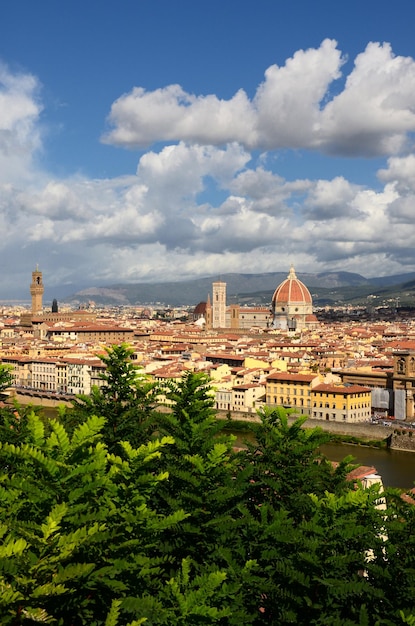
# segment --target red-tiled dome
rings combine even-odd
[[[206,314],[206,302],[200,302],[195,308],[193,312],[193,316],[195,317],[199,317]]]
[[[290,272],[286,280],[281,283],[277,288],[274,293],[272,300],[274,306],[285,304],[292,304],[296,303],[303,304],[312,304],[312,297],[307,287],[297,278],[293,267],[291,267]]]

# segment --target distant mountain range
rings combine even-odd
[[[273,293],[277,287],[288,276],[287,271],[261,274],[247,274],[231,273],[185,281],[156,283],[120,284],[83,289],[72,295],[63,299],[67,303],[83,305],[91,301],[99,305],[143,305],[154,306],[161,305],[175,307],[182,306],[196,306],[199,302],[206,301],[208,294],[212,295],[212,281],[221,280],[227,283],[227,303],[266,305],[270,303]],[[298,273],[298,278],[308,287],[312,294],[314,304],[319,305],[342,302],[347,303],[364,302],[370,297],[380,302],[398,298],[401,306],[407,303],[415,305],[415,272],[367,279],[359,274],[347,272]]]

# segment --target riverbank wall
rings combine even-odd
[[[318,427],[325,431],[335,435],[355,437],[362,441],[384,441],[386,446],[391,449],[415,452],[415,430],[404,429],[397,424],[392,427],[368,423],[344,423],[321,420],[314,420],[309,418],[304,424],[303,428],[314,428]],[[230,419],[245,422],[258,422],[259,418],[255,413],[233,412]],[[227,412],[219,412],[218,415],[222,420],[227,418]],[[289,417],[289,422],[295,422],[296,416]]]
[[[22,406],[31,406],[49,408],[57,408],[61,405],[72,406],[72,401],[58,394],[38,395],[35,393],[29,394],[14,393],[10,398],[8,404],[15,401]]]
[[[364,423],[358,423],[354,424],[350,423],[316,420],[308,418],[303,427],[306,428],[314,428],[319,427],[324,430],[334,434],[354,436],[360,439],[371,440],[385,440],[391,433],[390,428],[374,424]],[[254,413],[234,412],[230,415],[232,420],[243,421],[247,421],[260,422],[259,417]],[[218,417],[225,420],[228,415],[224,412],[218,412]],[[289,423],[293,423],[299,416],[289,416]]]
[[[355,437],[363,441],[385,441],[387,447],[394,450],[398,450],[415,452],[415,432],[410,429],[406,429],[398,424],[391,426],[393,427],[367,423],[346,424],[342,423],[325,422],[318,420],[310,420],[306,422],[304,426],[308,428],[319,427],[333,434],[336,434]]]

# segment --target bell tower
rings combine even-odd
[[[220,280],[212,283],[213,291],[213,298],[212,309],[213,315],[212,324],[213,328],[226,328],[226,283]]]
[[[39,271],[38,266],[36,266],[36,270],[32,272],[32,282],[30,286],[30,290],[32,301],[32,315],[38,315],[42,313],[43,307],[42,301],[44,290],[44,286],[42,280],[42,272]]]

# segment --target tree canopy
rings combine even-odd
[[[0,441],[0,623],[8,626],[44,623],[66,626],[156,625],[177,626],[205,624],[260,626],[285,624],[382,626],[415,623],[415,506],[397,490],[366,489],[347,480],[351,458],[334,467],[319,451],[327,436],[321,429],[305,428],[304,418],[293,419],[284,409],[263,409],[252,427],[253,436],[242,449],[235,449],[233,436],[224,434],[215,414],[207,375],[189,371],[180,381],[160,390],[136,373],[128,346],[118,346],[106,353],[105,385],[77,402],[72,412],[66,411],[50,423],[35,413],[23,412],[25,423],[18,436],[6,421]],[[157,412],[156,397],[162,391],[170,404],[170,411]]]

